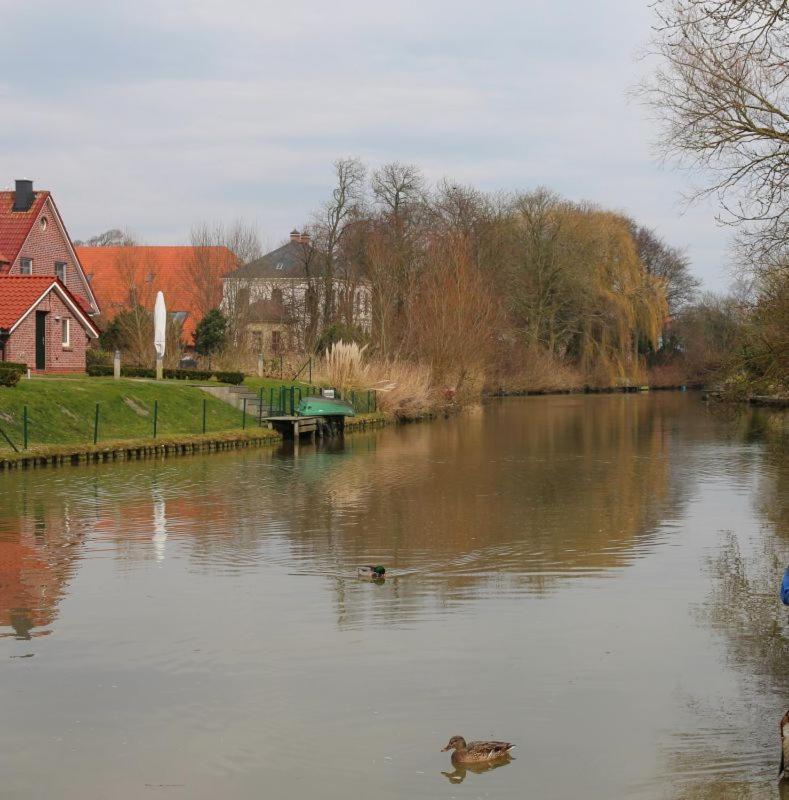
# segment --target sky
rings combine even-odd
[[[628,92],[655,67],[643,54],[653,20],[648,0],[419,0],[389,4],[358,0],[268,2],[264,0],[72,0],[0,1],[5,68],[0,73],[0,187],[12,188],[14,178],[30,178],[53,193],[73,239],[86,238],[110,228],[124,228],[147,244],[188,244],[190,229],[197,223],[243,220],[256,226],[265,245],[273,248],[307,220],[331,191],[333,160],[356,155],[371,167],[395,160],[420,165],[429,181],[448,179],[489,191],[525,191],[544,185],[570,199],[591,201],[630,215],[685,251],[705,288],[720,291],[730,285],[729,233],[715,222],[716,208],[709,201],[688,207],[684,199],[698,177],[660,162],[655,146],[656,122]]]

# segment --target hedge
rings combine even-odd
[[[21,375],[23,375],[27,372],[28,368],[26,363],[15,362],[5,361],[0,361],[0,370],[9,370],[17,372]]]
[[[244,380],[244,373],[229,371],[227,372],[215,372],[214,375],[219,382],[235,385],[241,384]]]
[[[0,369],[0,386],[11,387],[15,386],[19,382],[22,373],[16,370],[6,369]]]
[[[237,385],[243,382],[244,374],[240,372],[218,372],[214,373],[210,371],[190,369],[164,369],[163,376],[168,379],[206,381],[214,377],[221,382]],[[122,377],[145,378],[156,378],[155,370],[143,367],[127,366],[121,366],[121,373]],[[103,376],[110,376],[114,374],[113,367],[100,364],[91,364],[86,367],[87,374],[94,377]]]

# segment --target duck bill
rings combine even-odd
[[[443,748],[442,748],[441,752],[446,752],[450,750],[450,746],[448,745]]]

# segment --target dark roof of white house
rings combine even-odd
[[[310,251],[309,244],[298,242],[291,241],[257,259],[246,264],[233,272],[229,277],[252,279],[302,279],[306,278],[305,265],[305,258]],[[316,260],[314,250],[311,257]]]

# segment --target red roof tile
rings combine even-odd
[[[57,286],[64,295],[75,305],[80,309],[88,322],[95,331],[95,327],[87,316],[87,312],[77,298],[58,279],[51,276],[36,276],[0,275],[0,329],[8,329],[14,326],[52,286]]]
[[[6,272],[15,260],[37,217],[50,193],[46,191],[36,191],[33,202],[30,209],[26,211],[12,211],[15,191],[0,191],[0,255],[0,273]]]
[[[221,300],[221,277],[237,267],[236,256],[226,247],[195,248],[190,246],[128,246],[124,247],[77,247],[76,252],[105,318],[111,319],[130,305],[130,289],[134,289],[139,303],[152,312],[157,291],[163,291],[168,312],[187,312],[182,327],[182,340],[191,344],[195,328],[202,315],[201,307],[206,301],[196,287],[193,277],[196,251],[204,251],[213,279],[215,296],[210,301],[216,307]]]

